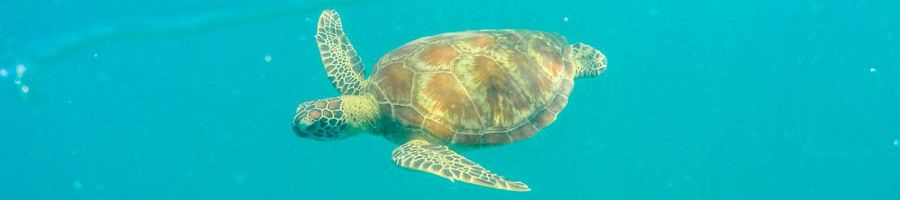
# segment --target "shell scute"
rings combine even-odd
[[[381,80],[376,83],[384,94],[386,99],[392,103],[405,104],[409,104],[412,100],[413,79],[415,78],[415,73],[411,70],[403,66],[403,63],[394,63],[383,67],[382,71],[387,78]]]
[[[484,119],[486,128],[490,131],[502,130],[506,127],[511,127],[525,118],[527,114],[533,107],[526,90],[520,86],[522,81],[513,76],[509,76],[509,71],[516,70],[507,63],[497,62],[493,58],[479,55],[473,57],[471,65],[461,65],[459,75],[468,78],[467,81],[471,86],[469,91],[473,97],[473,102],[476,102],[480,114]]]
[[[461,132],[465,131],[474,132],[483,128],[476,109],[470,100],[470,97],[466,89],[454,75],[450,73],[433,73],[428,78],[423,80],[423,87],[419,88],[420,95],[418,100],[413,103],[419,110],[423,110],[432,117],[439,119],[442,123],[456,132]]]
[[[461,53],[449,44],[435,44],[427,47],[421,52],[419,57],[423,62],[429,66],[436,67],[440,67],[450,65]]]
[[[554,121],[567,102],[574,76],[574,68],[564,56],[568,54],[565,39],[555,34],[531,31],[502,30],[447,33],[417,39],[389,53],[379,61],[370,80],[370,90],[382,106],[384,113],[403,124],[406,133],[427,133],[432,137],[450,143],[479,145],[509,143],[531,136]]]
[[[396,117],[409,125],[417,126],[421,126],[425,120],[423,116],[415,109],[408,106],[395,106],[394,109],[394,113],[395,117]]]

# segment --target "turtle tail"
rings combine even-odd
[[[576,69],[576,78],[588,77],[592,77],[599,76],[606,68],[607,64],[607,60],[605,55],[598,50],[588,45],[581,43],[577,43],[570,45],[570,55],[574,65]]]

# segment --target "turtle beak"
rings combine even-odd
[[[295,134],[300,137],[302,138],[323,139],[319,136],[322,134],[315,134],[315,131],[313,127],[314,126],[316,122],[309,119],[310,118],[304,117],[300,117],[300,119],[295,119],[293,125],[293,129]]]
[[[303,138],[308,138],[314,136],[308,131],[310,127],[315,123],[315,120],[311,119],[310,118],[307,110],[302,109],[304,105],[299,106],[295,115],[292,121],[294,133]]]

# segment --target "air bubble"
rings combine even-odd
[[[72,183],[72,188],[75,190],[81,190],[83,187],[83,185],[81,181],[79,180],[74,180]]]
[[[18,78],[20,78],[22,77],[24,73],[27,69],[23,64],[19,64],[18,66],[17,64],[16,70],[16,74]]]
[[[264,61],[267,63],[271,62],[272,58],[273,57],[269,55],[265,55],[264,57]]]
[[[17,85],[21,85],[22,83],[22,79],[24,75],[24,74],[27,69],[24,65],[20,64],[16,66],[16,79],[14,80],[14,84]]]
[[[246,175],[241,173],[238,173],[233,175],[232,179],[235,184],[243,184],[246,179]]]

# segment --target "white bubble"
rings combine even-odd
[[[656,17],[659,16],[660,13],[659,10],[655,9],[651,9],[649,10],[648,11],[648,15],[652,17]]]
[[[96,53],[95,53],[91,56],[94,58],[98,58],[98,54]]]
[[[265,55],[264,57],[264,61],[267,63],[271,62],[272,58],[273,57],[269,55]]]
[[[81,190],[83,186],[82,182],[79,180],[74,180],[72,184],[73,189],[77,190]]]
[[[16,77],[14,81],[14,84],[17,85],[21,85],[24,74],[27,69],[23,64],[20,64],[16,66]]]
[[[19,79],[20,78],[22,77],[24,73],[27,69],[23,64],[19,64],[18,66],[17,64],[16,71],[16,75]]]
[[[25,94],[29,93],[30,89],[30,87],[26,85],[23,85],[21,88],[22,93],[26,93]]]
[[[870,69],[869,67],[869,72],[876,72],[876,68],[872,67]]]
[[[239,173],[238,174],[234,174],[232,178],[233,178],[233,182],[236,184],[240,184],[244,182],[246,178],[246,175]]]
[[[8,75],[8,71],[5,69],[0,69],[0,77],[6,77]]]
[[[900,147],[900,139],[894,139],[892,143],[894,146],[899,147]]]
[[[564,15],[563,20],[564,22],[568,22],[569,21],[569,17],[565,16]]]

